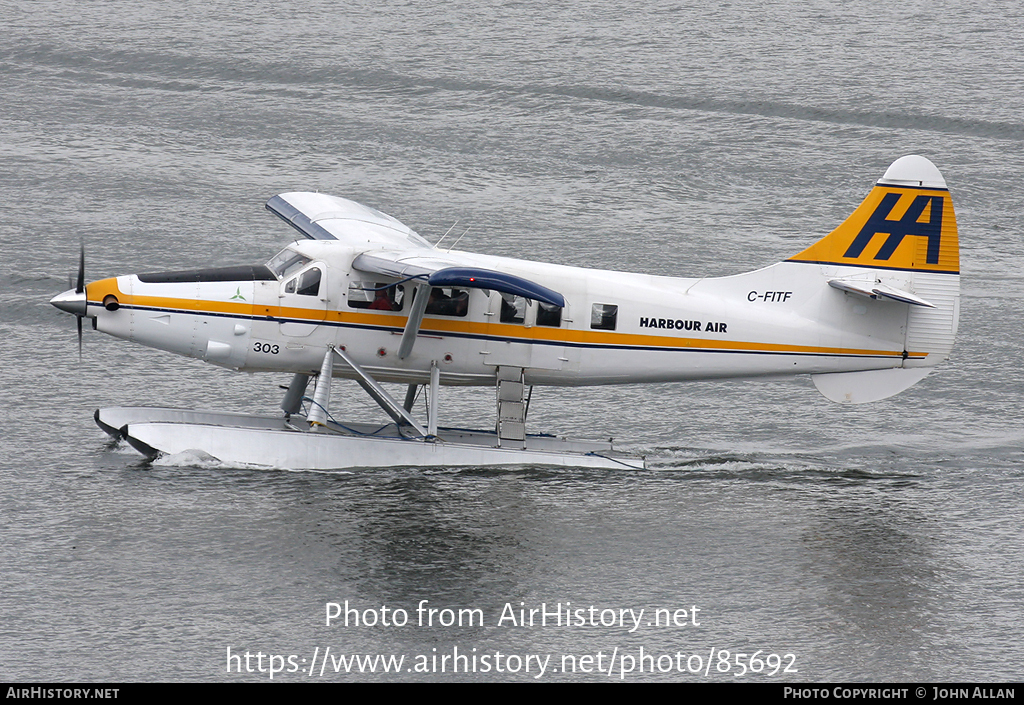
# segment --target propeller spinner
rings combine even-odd
[[[85,290],[84,261],[84,243],[80,250],[80,259],[75,288],[53,297],[50,301],[52,305],[77,317],[77,326],[79,354],[81,359],[83,334],[82,320],[87,312],[87,300]]]

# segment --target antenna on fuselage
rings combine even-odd
[[[454,228],[458,224],[459,220],[458,218],[443,236],[433,245],[436,250],[440,244]]]
[[[451,252],[455,245],[457,245],[460,240],[469,232],[470,228],[468,227],[464,232],[453,244],[453,245],[448,248],[447,252]]]

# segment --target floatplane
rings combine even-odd
[[[895,161],[847,220],[825,237],[786,260],[749,273],[716,278],[679,278],[597,270],[440,249],[394,218],[349,200],[320,193],[285,193],[271,198],[265,207],[304,235],[262,265],[135,274],[85,283],[83,253],[76,287],[51,299],[53,305],[78,317],[91,319],[93,328],[113,336],[238,371],[292,373],[278,413],[266,415],[145,407],[100,408],[94,415],[99,426],[149,456],[199,451],[227,463],[306,469],[395,466],[551,465],[585,467],[643,467],[643,459],[617,456],[610,445],[526,432],[531,388],[809,375],[817,389],[831,401],[854,404],[887,398],[918,382],[950,354],[959,322],[959,257],[957,227],[950,195],[937,167],[914,154]],[[472,430],[439,426],[439,389],[441,385],[494,387],[496,418],[492,429]],[[386,425],[335,420],[330,408],[332,378],[353,378],[394,422]],[[401,404],[381,383],[405,385]],[[425,394],[425,420],[412,412],[419,394]]]

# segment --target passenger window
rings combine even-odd
[[[541,302],[538,302],[538,308],[536,321],[537,325],[557,327],[561,326],[562,307],[552,305]]]
[[[617,305],[596,303],[592,305],[591,329],[612,330],[616,330],[617,309]]]
[[[507,323],[524,323],[527,303],[524,297],[505,293],[501,293],[501,298],[500,321]]]
[[[442,288],[432,288],[430,292],[428,302],[424,313],[435,315],[465,317],[468,312],[469,292],[453,288],[444,287]]]
[[[354,281],[349,283],[348,294],[348,306],[352,308],[391,311],[402,311],[404,302],[404,286],[389,286],[383,282],[364,282]]]

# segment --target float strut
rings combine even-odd
[[[330,391],[333,369],[333,355],[335,351],[333,346],[328,346],[321,369],[316,381],[313,400],[307,419],[311,427],[317,428],[325,425],[327,421],[327,410],[330,399]]]
[[[365,371],[341,349],[331,347],[328,352],[328,358],[333,354],[341,358],[357,376],[356,381],[397,424],[407,424],[413,427],[417,433],[424,437],[428,436],[427,430],[422,427],[403,407],[399,405],[377,381]],[[319,391],[319,379],[317,388]]]
[[[285,396],[280,405],[280,407],[288,417],[299,412],[301,408],[301,403],[309,382],[310,375],[301,373],[297,373],[293,377]]]
[[[418,389],[418,385],[414,384],[408,385],[403,407],[407,411],[411,413]]]
[[[431,364],[430,381],[430,389],[428,403],[428,436],[432,437],[436,437],[437,433],[437,419],[438,407],[439,385],[439,370],[436,360],[432,360]]]

